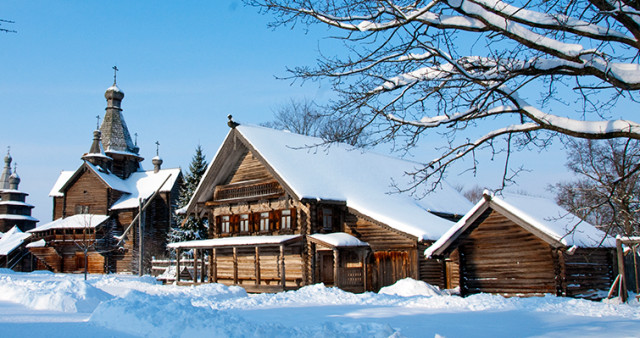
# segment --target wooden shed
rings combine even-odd
[[[443,286],[443,264],[425,259],[421,252],[454,225],[451,220],[465,213],[472,206],[467,200],[446,183],[431,195],[421,200],[395,190],[392,183],[409,184],[404,174],[416,167],[416,163],[360,150],[343,144],[325,145],[322,139],[261,127],[242,125],[236,126],[232,128],[206,172],[187,208],[188,213],[210,220],[209,239],[169,245],[179,251],[196,249],[197,270],[206,274],[196,274],[196,280],[241,285],[252,291],[275,291],[299,287],[320,282],[352,291],[376,290],[403,278],[410,277]]]
[[[440,259],[445,262],[447,284],[452,287],[459,286],[463,295],[484,292],[512,296],[528,296],[548,294],[595,299],[604,297],[615,276],[615,240],[593,226],[568,213],[553,201],[546,199],[505,193],[502,198],[485,193],[483,199],[446,234],[424,252],[427,257]]]

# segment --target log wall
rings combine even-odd
[[[429,284],[437,286],[442,289],[447,288],[447,284],[445,279],[444,264],[443,262],[433,259],[427,259],[424,254],[425,249],[430,246],[432,242],[426,243],[420,243],[417,250],[418,262],[419,275],[419,279]]]
[[[600,299],[605,297],[615,278],[614,267],[614,253],[613,249],[599,248],[579,248],[571,255],[563,253],[565,265],[564,271],[566,290],[566,295],[571,297],[595,299]]]

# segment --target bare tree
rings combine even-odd
[[[293,78],[329,80],[340,95],[331,113],[337,119],[359,119],[365,122],[365,128],[376,132],[372,142],[391,141],[403,150],[410,150],[422,135],[434,128],[442,135],[445,143],[438,156],[413,173],[415,187],[429,179],[434,189],[451,164],[462,158],[471,157],[470,169],[476,170],[476,150],[487,148],[494,154],[505,153],[503,185],[513,174],[508,155],[522,148],[545,148],[555,135],[561,134],[583,139],[640,138],[640,125],[632,121],[614,118],[622,113],[613,111],[619,103],[637,104],[636,92],[640,87],[639,47],[640,29],[640,3],[625,0],[553,1],[539,0],[511,3],[498,0],[444,0],[422,1],[394,0],[362,1],[328,0],[246,0],[251,4],[274,16],[273,26],[318,24],[329,26],[344,47],[340,56],[323,54],[315,67],[306,66],[289,69]],[[552,109],[557,102],[578,107],[574,109]],[[536,102],[529,102],[530,93],[541,96]]]
[[[557,202],[568,210],[585,220],[597,225],[601,225],[608,233],[632,236],[640,235],[640,142],[636,140],[618,140],[569,142],[567,167],[579,177],[576,181],[559,183],[553,187],[557,194]]]
[[[473,187],[468,189],[463,192],[462,191],[463,196],[469,200],[470,202],[475,203],[479,202],[483,196],[483,191],[484,193],[485,188],[481,187],[478,185],[474,185]]]
[[[364,130],[365,123],[360,119],[346,119],[335,116],[331,113],[325,112],[326,108],[318,105],[314,102],[306,99],[301,101],[291,99],[288,103],[278,106],[274,111],[274,120],[263,124],[265,126],[276,129],[288,130],[295,133],[322,138],[326,142],[340,142],[349,144],[358,147],[363,147],[367,142],[367,134]]]
[[[320,125],[323,116],[318,107],[314,102],[306,99],[300,100],[290,99],[289,102],[280,105],[273,109],[274,120],[263,124],[263,125],[271,128],[290,131],[294,133],[311,136],[317,136],[321,127]]]

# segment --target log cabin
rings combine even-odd
[[[326,285],[356,292],[375,290],[407,277],[422,280],[435,285],[444,286],[444,263],[425,259],[421,252],[449,229],[472,205],[454,189],[445,182],[422,200],[394,188],[410,186],[410,178],[404,175],[420,167],[417,163],[361,150],[342,144],[326,145],[322,139],[262,127],[243,125],[230,121],[231,130],[207,169],[187,208],[187,213],[209,220],[209,239],[169,244],[170,248],[179,252],[193,250],[195,261],[192,280],[199,283],[206,281],[241,286],[251,292],[276,292],[322,282]],[[184,270],[178,259],[177,280]]]
[[[59,272],[82,272],[86,266],[90,273],[134,273],[149,272],[151,257],[164,255],[166,251],[166,234],[173,222],[172,213],[176,206],[179,187],[182,181],[181,169],[161,169],[162,161],[157,153],[152,162],[155,169],[144,171],[140,164],[143,160],[136,145],[132,140],[120,108],[124,94],[117,86],[115,82],[106,92],[107,108],[101,127],[93,132],[93,140],[89,151],[82,156],[82,162],[76,171],[62,171],[49,194],[53,199],[53,221],[29,231],[32,235],[29,249],[37,258],[38,268]],[[90,247],[85,258],[83,247]]]
[[[575,217],[551,200],[535,197],[503,193],[502,197],[492,195],[485,191],[483,198],[441,238],[425,251],[425,257],[439,259],[445,262],[447,287],[460,287],[462,295],[485,292],[509,296],[536,296],[546,294],[584,298],[597,299],[605,297],[615,277],[615,240],[592,225]]]

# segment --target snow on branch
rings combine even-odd
[[[299,67],[288,70],[296,77],[303,79],[328,79],[340,97],[331,107],[335,118],[368,121],[365,127],[380,138],[371,143],[390,141],[400,150],[409,151],[432,128],[444,141],[437,159],[426,164],[424,170],[413,173],[418,178],[441,177],[448,165],[466,156],[472,156],[475,167],[475,150],[486,146],[491,148],[493,154],[507,152],[505,173],[508,169],[508,156],[512,144],[544,148],[553,135],[562,134],[585,139],[602,139],[617,138],[640,139],[640,125],[627,117],[638,109],[620,108],[619,103],[637,104],[640,87],[640,4],[617,0],[560,1],[458,0],[411,1],[393,0],[355,2],[346,0],[249,0],[253,4],[276,14],[276,24],[320,24],[343,34],[333,34],[345,48],[334,55],[320,58],[316,67]],[[550,109],[549,102],[559,102],[567,107]]]

